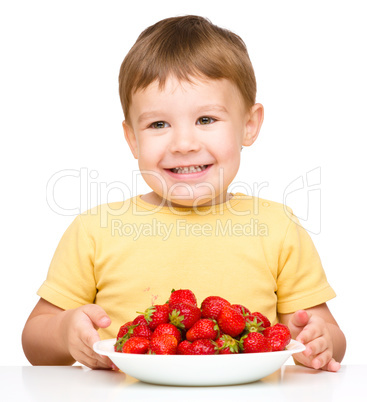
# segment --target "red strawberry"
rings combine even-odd
[[[207,339],[197,339],[199,340],[195,340],[192,344],[192,354],[197,355],[212,355],[217,353],[216,346],[215,342],[211,340]]]
[[[184,303],[191,304],[195,306],[197,306],[197,301],[196,297],[192,291],[187,289],[182,289],[176,290],[172,289],[170,297],[168,302],[169,304],[170,305],[183,302]]]
[[[244,306],[240,304],[232,304],[231,307],[235,309],[241,313],[241,314],[245,316],[246,315],[250,314],[250,310]]]
[[[148,339],[148,341],[151,337],[153,332],[148,326],[144,320],[145,324],[138,324],[134,325],[132,324],[130,325],[120,329],[119,334],[125,333],[122,337],[117,338],[117,340],[114,346],[114,350],[117,352],[121,352],[124,345],[127,340],[134,337],[143,337]]]
[[[170,306],[169,311],[169,319],[171,323],[180,329],[184,329],[187,330],[193,326],[195,322],[201,318],[201,312],[199,308],[191,304],[183,303],[178,303]]]
[[[124,344],[122,350],[123,353],[142,354],[148,353],[147,352],[149,348],[150,342],[147,338],[139,337],[135,337],[128,339]]]
[[[186,340],[184,340],[178,344],[177,350],[177,354],[182,355],[192,355],[193,353],[192,347],[192,343]]]
[[[169,309],[168,304],[163,304],[165,305],[154,305],[150,307],[145,310],[144,315],[146,322],[147,322],[150,329],[155,330],[156,327],[161,324],[170,322],[169,321]]]
[[[130,337],[144,337],[148,339],[150,339],[153,333],[153,331],[149,328],[147,324],[139,324],[135,326],[131,326],[133,327],[132,334],[131,333]]]
[[[264,329],[263,325],[262,327],[263,321],[261,320],[256,316],[252,314],[251,314],[244,316],[245,322],[245,329],[246,333],[253,332],[262,332]]]
[[[143,314],[141,314],[137,316],[132,322],[133,325],[142,324],[148,325],[147,320],[146,322],[145,315]]]
[[[186,339],[191,342],[200,339],[209,339],[216,340],[219,335],[219,329],[218,325],[215,320],[207,319],[204,318],[199,320],[187,331],[186,335]]]
[[[130,321],[121,326],[118,333],[116,338],[118,339],[123,337],[128,331],[130,326],[132,325],[132,321]]]
[[[177,327],[170,323],[164,323],[166,324],[161,324],[157,326],[152,335],[152,338],[160,335],[167,334],[172,335],[176,338],[178,343],[180,343],[182,338],[180,330]]]
[[[122,348],[124,344],[130,337],[132,333],[134,326],[133,326],[131,321],[130,321],[121,326],[117,336],[116,342],[114,345],[114,351],[117,352],[122,352]]]
[[[206,298],[202,301],[201,307],[202,317],[205,318],[211,318],[217,320],[220,313],[224,305],[230,306],[229,302],[223,298],[218,296],[210,296]]]
[[[220,328],[223,333],[234,337],[238,336],[244,330],[245,326],[245,319],[241,313],[234,309],[230,306],[224,306],[221,311],[218,318],[218,323]]]
[[[166,334],[161,334],[163,335],[158,335],[152,338],[150,343],[150,347],[149,354],[168,355],[172,355],[176,354],[177,347],[178,343],[176,338],[172,335]]]
[[[251,332],[241,338],[240,343],[243,353],[256,353],[271,352],[272,350],[270,342],[265,336],[258,332]]]
[[[228,335],[223,335],[218,338],[216,342],[217,344],[217,349],[220,355],[221,354],[235,354],[239,353],[239,343],[240,342]]]
[[[271,345],[272,351],[280,351],[284,350],[289,343],[291,339],[291,334],[289,329],[285,324],[278,323],[273,326],[266,328],[263,332],[263,334],[269,341]]]
[[[271,324],[268,318],[259,312],[253,312],[252,315],[258,318],[262,322],[261,326],[264,328],[270,327]]]

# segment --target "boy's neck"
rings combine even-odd
[[[140,196],[143,201],[153,205],[162,206],[170,206],[178,208],[189,208],[192,206],[181,204],[175,203],[164,199],[154,192],[151,192]],[[233,193],[226,193],[222,194],[208,202],[199,205],[195,205],[196,207],[205,206],[211,206],[216,205],[227,202],[233,197]]]

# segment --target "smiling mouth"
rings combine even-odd
[[[191,165],[193,166],[177,167],[170,169],[169,170],[174,173],[183,174],[193,173],[200,172],[206,169],[209,165]]]

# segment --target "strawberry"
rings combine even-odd
[[[263,321],[261,320],[256,316],[252,314],[251,314],[244,316],[245,322],[245,329],[246,333],[253,332],[262,332],[264,329],[263,325],[262,327]]]
[[[195,306],[197,306],[197,301],[196,297],[192,291],[187,289],[182,289],[176,290],[172,289],[170,297],[168,301],[169,305],[175,304],[183,302],[184,303],[191,304]]]
[[[150,342],[147,338],[139,337],[135,337],[128,339],[124,344],[122,350],[123,353],[142,354],[148,353],[147,352],[149,348]]]
[[[232,304],[231,307],[235,309],[241,313],[241,314],[245,316],[249,314],[250,314],[250,310],[244,306],[240,304]]]
[[[122,348],[124,344],[130,337],[133,331],[134,326],[133,326],[131,321],[130,321],[121,326],[116,339],[116,343],[114,345],[114,351],[117,352],[122,352]]]
[[[216,342],[217,344],[217,349],[219,354],[235,354],[239,353],[239,343],[240,342],[228,335],[223,335],[218,338]]]
[[[167,304],[163,304],[165,305],[154,305],[150,307],[145,310],[144,315],[146,322],[147,322],[150,329],[155,330],[156,327],[161,324],[170,322],[169,321],[169,308]]]
[[[132,333],[130,336],[131,337],[144,337],[148,339],[150,339],[153,333],[153,332],[149,327],[147,324],[139,324],[135,326],[133,326]]]
[[[178,343],[180,343],[182,338],[180,330],[177,327],[170,323],[165,323],[157,326],[152,335],[152,338],[160,335],[167,334],[172,335],[176,338]]]
[[[244,353],[256,353],[271,352],[272,350],[270,341],[262,334],[258,332],[250,332],[250,333],[242,337],[240,341],[240,346]]]
[[[233,337],[235,337],[240,334],[245,328],[245,319],[241,313],[234,309],[229,305],[225,305],[222,309],[219,315],[218,319],[218,323],[220,328],[222,332]]]
[[[199,340],[195,340],[192,344],[192,354],[197,355],[212,355],[217,353],[216,346],[215,342],[211,340],[207,339],[197,339]]]
[[[261,326],[264,328],[270,327],[271,324],[268,318],[262,314],[258,312],[253,312],[252,315],[258,318],[262,322]]]
[[[127,322],[121,326],[118,333],[116,338],[118,339],[123,337],[128,331],[130,326],[132,325],[132,321],[128,321],[130,322]]]
[[[148,324],[145,318],[145,315],[143,314],[141,314],[137,316],[132,322],[133,325],[142,324],[148,325],[146,324]]]
[[[177,347],[178,343],[176,338],[172,335],[166,334],[161,334],[163,335],[158,335],[152,338],[150,343],[150,347],[149,354],[168,355],[172,355],[176,354]]]
[[[145,324],[138,324],[134,325],[132,324],[123,328],[120,329],[119,334],[125,333],[122,337],[117,338],[117,340],[114,346],[114,351],[118,352],[122,351],[122,349],[126,341],[131,338],[136,337],[143,337],[148,339],[148,341],[151,337],[153,332],[148,326],[145,321]]]
[[[187,332],[186,335],[186,339],[191,342],[200,339],[209,339],[216,340],[219,335],[219,329],[218,325],[215,320],[209,319],[199,319]]]
[[[289,329],[285,324],[278,323],[273,326],[266,328],[263,332],[263,334],[269,341],[271,345],[272,351],[280,351],[284,350],[289,343],[291,339],[291,334]]]
[[[211,318],[217,320],[220,313],[224,305],[230,306],[229,302],[223,298],[218,296],[210,296],[206,298],[202,301],[201,307],[202,317],[205,318]]]
[[[177,354],[182,355],[192,355],[193,353],[192,347],[192,343],[186,340],[184,340],[178,344],[177,350]]]
[[[199,308],[191,304],[183,303],[172,304],[169,308],[169,319],[171,323],[180,329],[184,329],[187,330],[191,328],[197,320],[198,321],[201,317],[201,312]]]

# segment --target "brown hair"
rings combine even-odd
[[[144,89],[158,79],[159,87],[163,88],[166,78],[171,74],[180,80],[190,81],[190,77],[206,77],[212,79],[227,78],[238,87],[247,107],[254,106],[256,94],[256,81],[254,71],[245,44],[239,36],[230,31],[212,24],[209,20],[199,16],[189,15],[164,19],[149,27],[142,32],[122,63],[119,76],[119,92],[125,119],[128,120],[131,95],[139,89]]]

